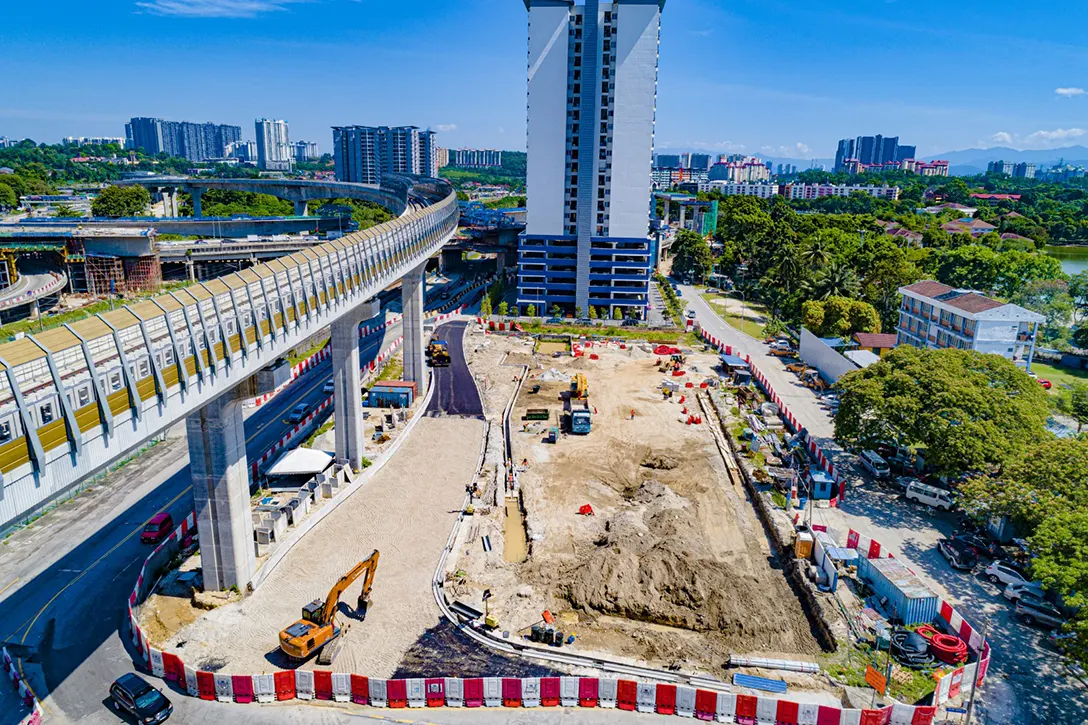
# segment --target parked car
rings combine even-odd
[[[696,317],[696,313],[694,309],[689,309],[686,314],[687,318],[693,319]]]
[[[325,383],[322,388],[322,393],[330,394],[334,392],[335,388],[335,384],[334,380],[330,380]]]
[[[988,580],[995,584],[1002,585],[1030,583],[1031,579],[1021,568],[1009,562],[996,561],[987,566],[984,572]]]
[[[1003,592],[1004,597],[1015,603],[1025,596],[1029,596],[1042,599],[1046,596],[1040,584],[1036,582],[1019,582],[1017,583],[1011,583],[1006,586]]]
[[[162,722],[169,718],[173,711],[172,704],[161,692],[141,677],[132,673],[128,673],[115,680],[109,689],[110,701],[115,710],[128,713],[140,724]]]
[[[290,412],[288,419],[289,422],[295,424],[299,423],[304,419],[310,408],[310,403],[300,403],[293,408]]]
[[[979,556],[985,557],[989,559],[1005,559],[1007,555],[1002,547],[996,542],[979,533],[969,532],[955,532],[951,538],[962,541],[971,546]]]
[[[1014,612],[1027,624],[1039,624],[1054,628],[1062,627],[1066,622],[1065,618],[1055,606],[1046,601],[1036,597],[1025,595],[1018,600]]]
[[[1067,642],[1076,638],[1076,632],[1071,632],[1067,633],[1056,629],[1050,632],[1047,637],[1047,642],[1052,648],[1061,653],[1065,653],[1067,649]]]
[[[906,488],[905,497],[909,500],[924,504],[945,511],[949,510],[953,507],[954,503],[952,499],[951,492],[918,482],[913,482]]]
[[[155,545],[167,538],[174,529],[174,524],[171,515],[166,512],[160,512],[150,519],[141,533],[140,538],[142,543]]]
[[[892,479],[895,486],[901,489],[905,492],[912,484],[921,484],[922,482],[916,477],[903,475],[895,477]]]
[[[940,539],[937,543],[937,549],[946,559],[953,568],[963,570],[972,570],[978,563],[978,556],[971,547],[959,541],[952,539]]]
[[[1043,388],[1048,390],[1051,389],[1053,385],[1051,380],[1045,379],[1038,379],[1037,381]]]
[[[638,326],[640,323],[639,319],[630,318],[623,320],[621,326],[626,327],[631,327]]]
[[[887,463],[876,451],[864,450],[858,456],[862,467],[875,478],[880,479],[885,479],[890,477],[890,469]]]

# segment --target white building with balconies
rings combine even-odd
[[[902,296],[897,327],[897,343],[926,348],[957,348],[1001,355],[1030,371],[1038,328],[1045,320],[1044,316],[1014,304],[1000,302],[973,290],[958,289],[935,281],[922,281],[898,289]]]

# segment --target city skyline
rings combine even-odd
[[[456,5],[422,0],[411,6],[375,6],[343,0],[316,2],[209,0],[194,2],[114,0],[84,23],[46,28],[32,7],[13,6],[0,36],[0,61],[11,70],[12,92],[0,109],[0,135],[57,143],[63,136],[120,136],[128,117],[212,118],[246,128],[255,117],[290,117],[297,137],[316,140],[323,154],[332,150],[332,125],[412,124],[438,131],[440,146],[525,150],[523,50],[515,40],[525,31],[524,5],[514,0],[474,0]],[[1052,10],[1001,3],[1002,12],[975,13],[968,8],[952,8],[952,17],[936,26],[923,9],[892,2],[869,7],[859,1],[821,11],[741,0],[727,7],[709,0],[673,1],[664,27],[656,144],[658,149],[694,149],[791,158],[834,157],[836,140],[882,127],[917,142],[922,158],[960,148],[1006,146],[1029,149],[1068,146],[1088,137],[1081,121],[1088,98],[1074,69],[1082,49],[1053,40],[1053,30],[1088,18],[1088,8]],[[70,60],[61,49],[81,46],[81,67],[87,74],[126,75],[127,95],[119,100],[67,81]],[[961,76],[946,69],[973,66],[1001,41],[1033,50],[1001,73],[973,75],[966,94]],[[186,49],[187,64],[164,85],[156,65],[145,62],[164,42]],[[369,83],[364,97],[341,91],[356,80],[358,64],[343,62],[351,56],[391,69]],[[464,102],[458,79],[475,67],[489,70],[474,81],[489,97],[486,107]],[[725,54],[743,58],[770,44],[799,52],[761,54],[761,63],[724,65],[707,61]],[[888,83],[888,67],[909,52],[914,83]],[[219,88],[200,79],[227,69],[240,81]],[[293,86],[324,94],[321,103],[300,103]],[[816,51],[824,62],[798,74],[798,59]],[[297,27],[321,27],[320,42],[298,37]],[[702,112],[690,113],[690,99],[700,98]],[[726,109],[747,107],[760,113],[726,113]],[[474,35],[488,38],[486,43],[461,42]],[[953,31],[970,25],[971,34]]]

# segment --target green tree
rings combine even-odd
[[[509,307],[508,303],[504,300],[498,306],[498,314],[501,316],[506,316],[509,311]]]
[[[576,319],[580,319],[584,316],[582,314],[583,310],[584,309],[580,306],[576,306],[575,308],[574,315]]]
[[[1088,383],[1078,381],[1073,383],[1071,387],[1069,405],[1069,414],[1077,423],[1077,430],[1078,434],[1081,432],[1083,425],[1088,424]]]
[[[1071,641],[1067,641],[1067,653],[1082,664],[1088,663],[1088,579],[1088,514],[1082,509],[1068,509],[1064,507],[1050,512],[1028,539],[1033,556],[1031,567],[1032,577],[1048,591],[1056,591],[1062,596],[1064,604],[1077,610],[1067,628],[1076,635]]]
[[[1074,308],[1074,318],[1078,322],[1088,317],[1088,271],[1083,271],[1070,277],[1068,284],[1068,291],[1072,300]],[[2,196],[2,190],[0,190],[0,196]]]
[[[493,312],[490,296],[485,295],[481,302],[480,312],[481,316],[485,317],[490,317]]]
[[[613,320],[623,320],[623,312],[621,307],[617,306],[613,308],[612,317]]]
[[[842,399],[835,420],[835,437],[847,446],[868,447],[882,440],[898,440],[902,445],[926,448],[926,460],[943,473],[951,474],[999,466],[1015,454],[1043,439],[1048,411],[1047,395],[1040,385],[1004,357],[956,349],[925,350],[901,345],[872,365],[846,374],[836,383]]]
[[[526,315],[529,317],[536,317],[536,307],[533,303],[526,306]]]
[[[0,209],[12,209],[16,207],[18,203],[18,197],[12,187],[5,183],[0,183]]]
[[[944,250],[940,253],[936,276],[938,281],[957,288],[966,288],[986,291],[994,288],[998,275],[998,254],[987,247],[972,244],[957,248]]]
[[[1046,319],[1043,332],[1044,338],[1048,341],[1064,338],[1064,328],[1068,327],[1072,320],[1074,305],[1073,300],[1068,291],[1068,284],[1062,280],[1048,280],[1036,279],[1023,286],[1011,301],[1026,308],[1043,315]]]
[[[553,304],[551,311],[551,317],[562,317],[563,313],[562,308],[557,304]]]
[[[802,304],[802,320],[805,327],[818,336],[848,338],[858,332],[870,332],[877,333],[881,331],[881,323],[880,316],[872,305],[863,301],[834,296],[824,301],[809,300]]]
[[[99,192],[98,196],[93,200],[91,206],[92,214],[97,217],[122,217],[137,216],[143,214],[151,201],[150,194],[147,189],[141,186],[131,186],[125,187],[109,186]]]
[[[599,318],[597,307],[590,305],[589,308],[589,319],[595,320]]]
[[[54,208],[54,215],[58,218],[81,218],[84,216],[82,212],[76,210],[66,204],[57,204]]]
[[[697,233],[686,230],[679,230],[672,246],[673,256],[672,270],[674,274],[683,277],[691,276],[703,280],[711,272],[713,265],[713,255],[707,240]]]

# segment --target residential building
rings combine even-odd
[[[126,139],[122,137],[79,137],[69,136],[62,139],[63,145],[74,146],[84,146],[117,145],[123,148],[126,144]]]
[[[239,141],[229,145],[226,150],[226,157],[233,158],[243,162],[257,164],[257,150],[255,141]]]
[[[929,177],[933,176],[942,177],[949,177],[949,162],[946,160],[936,160],[931,162],[918,162],[915,167],[915,171],[918,175]]]
[[[502,151],[491,149],[469,149],[449,149],[450,165],[469,168],[496,168],[502,166]]]
[[[450,150],[442,147],[436,147],[436,167],[439,169],[450,165]]]
[[[420,129],[414,126],[391,127],[345,126],[333,128],[333,152],[337,180],[380,185],[383,174],[407,174],[434,177],[438,171],[438,149],[433,131]]]
[[[728,196],[738,195],[743,196],[754,196],[765,199],[780,195],[780,186],[776,184],[764,183],[742,183],[727,181],[715,180],[708,182],[708,191],[716,191]]]
[[[896,186],[854,185],[840,185],[824,183],[825,184],[787,184],[782,187],[781,195],[791,199],[816,199],[828,196],[843,197],[848,197],[855,193],[863,193],[876,198],[882,198],[894,201],[899,199],[900,188]]]
[[[1012,162],[1006,162],[1002,160],[988,162],[987,169],[987,173],[995,173],[1002,174],[1006,176],[1012,176],[1016,165]]]
[[[707,171],[711,165],[711,154],[691,153],[689,159],[688,168],[698,171]]]
[[[708,174],[708,181],[728,181],[740,183],[758,183],[770,180],[771,172],[767,164],[757,157],[744,157],[742,160],[719,162],[710,167]]]
[[[979,219],[965,218],[960,219],[942,224],[941,229],[946,232],[955,234],[960,233],[969,234],[974,237],[978,237],[989,232],[995,231],[996,227]]]
[[[896,156],[894,160],[900,162],[908,160],[914,160],[916,157],[916,146],[912,145],[899,145]]]
[[[663,169],[661,168],[672,169],[683,168],[682,155],[678,154],[658,154],[654,164],[654,168]]]
[[[1015,165],[1013,171],[1013,176],[1019,178],[1035,178],[1036,164],[1029,162],[1022,162]]]
[[[855,138],[839,140],[837,147],[834,170],[836,172],[858,173],[857,169],[852,171],[847,162],[851,160],[861,167],[872,167],[889,170],[902,168],[901,163],[908,160],[914,160],[916,156],[916,145],[899,145],[899,137],[874,136],[859,136]]]
[[[857,350],[867,350],[879,356],[881,356],[895,347],[898,344],[897,333],[862,333],[860,332],[853,335],[853,339],[857,344]]]
[[[651,181],[653,189],[657,190],[674,188],[684,184],[705,185],[709,179],[707,171],[684,168],[653,168],[651,172]]]
[[[288,171],[292,168],[293,158],[293,152],[290,142],[288,124],[285,120],[262,119],[255,120],[257,160],[259,170],[276,171]]]
[[[316,142],[302,141],[297,141],[292,144],[293,153],[293,157],[296,162],[303,162],[316,160],[320,158],[320,153]]]
[[[528,13],[527,229],[519,238],[518,306],[523,312],[530,303],[542,312],[556,305],[568,312],[596,307],[601,313],[644,317],[648,303],[649,281],[655,250],[649,237],[660,18],[664,0],[615,0],[609,3],[596,0],[525,0]]]
[[[11,138],[4,136],[0,136],[0,149],[4,149],[13,147],[20,143],[20,140]]]
[[[241,139],[241,127],[225,124],[166,121],[162,119],[145,117],[134,117],[125,125],[127,147],[140,150],[149,155],[165,154],[184,158],[191,161],[201,161],[214,158],[224,158],[228,156],[227,147]]]
[[[1001,355],[1030,370],[1039,325],[1045,322],[1044,316],[1013,304],[999,302],[973,290],[957,289],[935,281],[922,281],[899,289],[902,298],[897,329],[897,344],[908,344],[924,348],[944,348],[951,347]]]
[[[936,215],[948,210],[953,210],[959,213],[962,218],[967,218],[974,217],[978,210],[976,207],[972,207],[952,202],[948,202],[942,204],[923,208],[922,212]]]

